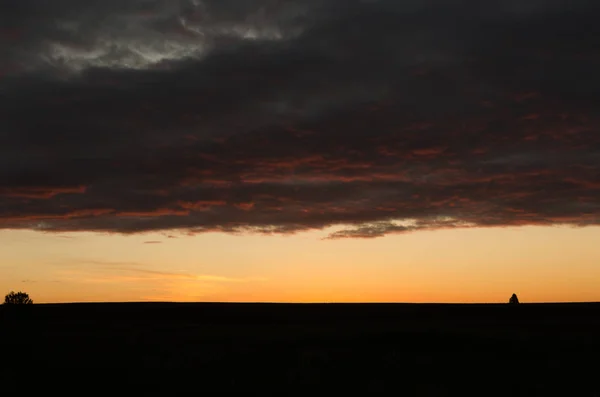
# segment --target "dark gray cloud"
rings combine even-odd
[[[441,228],[518,225],[597,225],[600,219],[600,137],[598,130],[600,94],[599,5],[591,1],[506,1],[493,4],[478,1],[306,0],[123,1],[23,0],[0,2],[0,124],[0,227],[62,232],[92,230],[126,233],[163,230],[287,233],[345,224],[349,228],[332,234],[330,238],[363,237]]]

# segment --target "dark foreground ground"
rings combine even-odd
[[[442,305],[369,304],[295,305],[264,304],[98,304],[34,305],[21,311],[0,307],[0,391],[30,392],[75,389],[84,395],[109,392],[115,395],[205,395],[228,394],[299,396],[315,395],[466,396],[539,396],[600,397],[600,304]]]

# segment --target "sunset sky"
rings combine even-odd
[[[0,2],[0,291],[26,290],[36,302],[119,301],[420,302],[506,302],[514,291],[523,302],[600,301],[600,49],[600,2],[589,0],[509,0],[494,2],[474,0],[22,0]]]

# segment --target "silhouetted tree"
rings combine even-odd
[[[30,298],[28,294],[20,291],[18,292],[11,291],[10,293],[5,296],[4,304],[9,305],[20,305],[33,304],[33,300]]]
[[[513,293],[513,294],[509,300],[509,304],[519,304],[519,301],[517,295]]]

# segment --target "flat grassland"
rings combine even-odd
[[[87,384],[87,388],[161,395],[196,394],[202,395],[231,394],[305,396],[309,394],[423,396],[571,396],[600,397],[600,303],[498,305],[494,304],[341,304],[101,303],[95,304],[43,304],[20,308],[0,307],[0,350],[4,380],[2,390],[25,390],[23,383],[6,381],[25,374],[33,380],[43,375],[55,380],[67,376]]]

